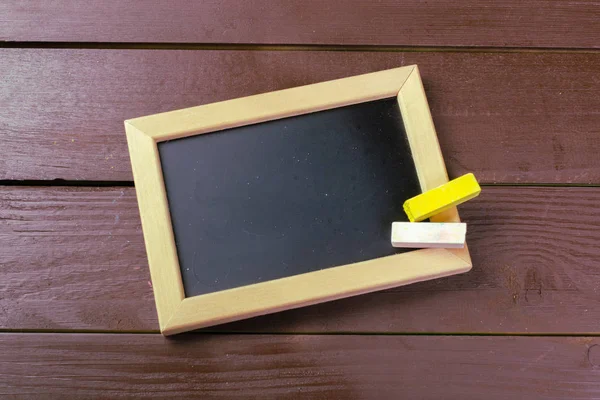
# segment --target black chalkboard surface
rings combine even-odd
[[[402,205],[405,200],[421,192],[397,99],[389,98],[205,134],[157,143],[159,152],[185,295],[190,297],[376,258],[414,249],[394,249],[390,243],[391,221],[407,221]]]

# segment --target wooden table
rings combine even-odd
[[[0,398],[185,398],[458,398],[462,399],[553,398],[591,399],[600,397],[600,4],[586,1],[376,1],[173,0],[88,2],[69,0],[48,2],[7,0],[0,5],[0,111]],[[167,339],[159,334],[122,120],[138,116],[414,63],[420,67],[443,151],[452,178],[472,170],[483,184],[482,196],[462,206],[474,265],[471,273],[244,321]]]

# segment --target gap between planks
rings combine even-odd
[[[0,48],[47,49],[95,49],[118,50],[196,50],[231,51],[235,50],[258,51],[329,51],[352,52],[443,52],[470,53],[595,53],[600,53],[600,49],[580,48],[575,47],[561,48],[527,47],[463,46],[405,46],[383,45],[327,45],[313,44],[309,45],[297,44],[278,45],[274,44],[202,43],[143,43],[129,42],[125,43],[109,42],[52,42],[30,41],[0,41]]]
[[[116,187],[114,188],[123,187],[134,187],[134,181],[105,181],[83,180],[71,180],[55,179],[53,180],[0,180],[0,186],[19,187]]]
[[[600,337],[600,332],[570,333],[516,332],[407,332],[373,332],[345,331],[307,332],[303,331],[298,333],[286,331],[262,331],[258,332],[252,331],[236,331],[212,330],[206,327],[205,329],[187,332],[182,334],[171,336],[174,338],[192,335],[217,335],[274,336],[389,336],[410,337],[415,336],[464,337],[524,337],[539,338]],[[153,335],[162,336],[159,330],[124,330],[120,331],[114,330],[57,329],[10,329],[0,328],[0,334],[46,335],[63,334],[95,335],[99,334],[114,335]]]

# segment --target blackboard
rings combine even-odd
[[[395,249],[390,244],[391,222],[408,220],[401,206],[405,200],[420,193],[420,187],[397,98],[388,98],[322,111],[157,143],[181,273],[186,298],[390,255],[407,250]]]
[[[125,127],[160,330],[165,336],[200,328],[465,272],[473,266],[467,249],[394,249],[391,244],[391,224],[396,221],[406,221],[402,203],[409,198],[449,181],[417,65],[411,65],[126,120]],[[454,208],[431,218],[437,222],[460,222],[458,211]]]

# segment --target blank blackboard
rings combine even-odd
[[[408,250],[394,249],[390,243],[391,222],[408,220],[402,208],[403,201],[421,192],[397,99],[390,98],[215,132],[157,143],[185,294],[190,297],[381,257]]]
[[[390,245],[391,222],[406,220],[402,206],[406,199],[449,181],[417,65],[401,67],[126,120],[125,127],[161,334],[171,335],[195,329],[465,272],[472,268],[468,249],[412,249],[398,252]],[[434,217],[437,222],[460,222],[456,207]]]

